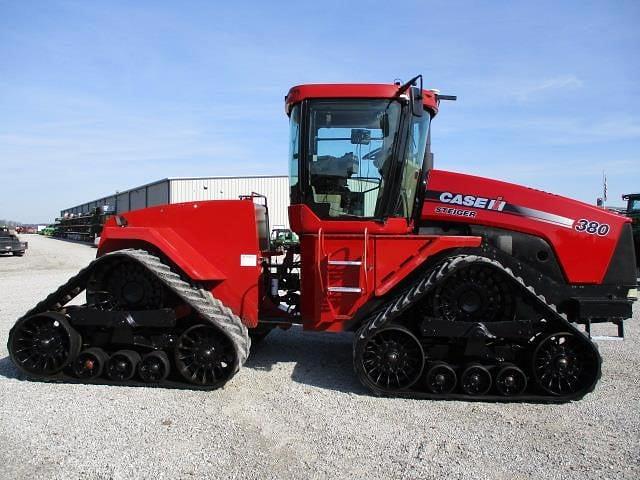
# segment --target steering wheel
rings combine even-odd
[[[362,156],[363,161],[364,160],[376,160],[377,158],[380,154],[383,148],[384,147],[379,147],[374,149]]]

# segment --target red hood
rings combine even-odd
[[[629,222],[627,218],[579,201],[515,184],[469,175],[436,170],[429,171],[424,204],[421,213],[422,221],[456,222],[483,225],[531,234],[546,239],[554,250],[569,283],[600,283],[603,279],[621,233],[623,225]]]

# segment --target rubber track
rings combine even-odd
[[[205,319],[230,339],[236,352],[237,360],[234,371],[224,383],[233,377],[246,362],[251,344],[247,327],[242,323],[241,319],[219,300],[214,297],[209,290],[189,283],[184,280],[159,258],[144,250],[134,249],[125,249],[109,253],[94,260],[90,264],[27,312],[22,318],[47,311],[61,311],[65,305],[84,290],[94,269],[98,266],[118,258],[133,260],[143,266],[160,280],[164,285],[178,296]],[[185,386],[191,388],[197,386],[185,382]],[[127,383],[118,383],[122,385]]]
[[[550,323],[557,322],[564,327],[553,330],[557,331],[563,330],[573,333],[585,342],[594,350],[598,363],[598,371],[597,378],[589,388],[576,394],[563,396],[526,394],[508,397],[497,395],[474,396],[457,393],[443,395],[411,390],[399,390],[391,394],[367,385],[376,395],[415,398],[509,402],[527,402],[562,403],[580,399],[593,390],[600,379],[602,359],[595,344],[589,340],[584,333],[567,320],[565,315],[559,313],[554,305],[547,302],[544,296],[536,293],[535,289],[527,284],[509,268],[503,266],[500,262],[486,257],[474,255],[459,255],[449,259],[430,270],[411,286],[388,301],[366,318],[354,338],[353,351],[354,367],[359,375],[356,365],[357,353],[364,342],[379,329],[395,320],[425,297],[437,284],[459,269],[475,263],[484,263],[504,273],[521,291],[525,299],[545,313],[545,317]]]

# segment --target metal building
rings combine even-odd
[[[88,214],[97,207],[102,207],[105,212],[123,213],[129,211],[158,205],[207,200],[236,199],[242,195],[248,195],[253,192],[267,196],[271,228],[280,227],[288,227],[289,184],[287,176],[247,176],[243,177],[207,177],[167,178],[127,190],[73,207],[62,210],[60,215],[71,214]]]

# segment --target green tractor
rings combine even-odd
[[[299,239],[297,235],[289,229],[281,228],[277,228],[273,230],[272,229],[270,241],[271,245],[271,249],[275,251],[281,249],[289,249],[295,245],[299,245]]]
[[[630,194],[623,195],[622,199],[627,201],[626,215],[633,220],[632,227],[636,257],[636,265],[640,270],[640,193],[636,193]]]
[[[54,225],[49,225],[41,230],[39,233],[44,236],[50,237],[54,235],[55,229]]]

